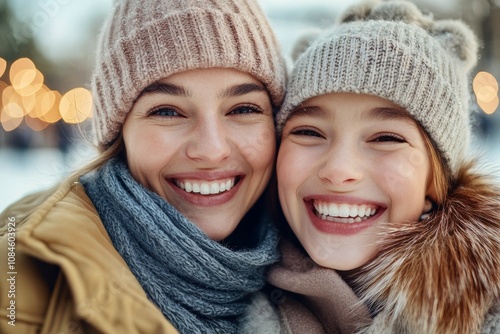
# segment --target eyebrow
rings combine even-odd
[[[325,118],[325,120],[328,116],[327,112],[322,109],[322,108],[315,106],[310,106],[306,107],[299,107],[293,110],[286,120],[286,122],[287,122],[295,118],[304,117],[314,117]]]
[[[189,97],[192,96],[191,92],[182,87],[173,84],[167,83],[156,82],[148,86],[139,94],[138,98],[144,95],[159,93],[177,96]],[[266,92],[266,90],[263,86],[253,83],[246,83],[242,84],[236,85],[226,88],[219,96],[224,97],[240,96],[248,94],[254,92]]]
[[[396,108],[386,107],[379,108],[374,108],[363,114],[362,119],[369,120],[409,120],[415,122],[413,118],[409,113],[404,110]],[[328,116],[327,112],[321,108],[316,106],[308,106],[306,107],[299,107],[292,112],[286,121],[290,121],[292,119],[300,117],[317,117],[326,119]]]
[[[404,110],[396,108],[384,107],[382,108],[375,108],[364,114],[363,118],[379,120],[409,120],[414,121],[413,117],[409,113]]]
[[[148,86],[139,94],[138,98],[144,95],[159,93],[177,96],[191,97],[191,92],[182,87],[173,84],[167,83],[156,82]]]
[[[254,83],[243,83],[245,84],[240,84],[229,87],[222,92],[219,96],[220,97],[229,97],[240,96],[248,94],[254,92],[267,92],[265,88],[261,85]]]

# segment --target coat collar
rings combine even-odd
[[[141,332],[156,331],[160,328],[169,333],[177,332],[153,303],[148,300],[142,288],[128,268],[125,262],[114,248],[106,231],[92,203],[79,183],[69,181],[64,183],[38,208],[32,213],[19,229],[17,235],[18,248],[41,261],[59,266],[71,293],[77,316],[104,332]]]

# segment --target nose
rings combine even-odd
[[[332,144],[331,148],[325,156],[323,161],[319,170],[319,178],[325,182],[329,183],[336,186],[355,184],[363,179],[363,173],[362,156],[354,143],[348,143],[344,141]]]
[[[213,165],[222,161],[228,157],[231,153],[231,148],[229,136],[229,130],[222,120],[210,118],[203,118],[198,121],[196,126],[193,129],[191,138],[188,142],[186,152],[188,157],[193,160],[200,161]]]

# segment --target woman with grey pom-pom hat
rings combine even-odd
[[[484,172],[479,158],[469,156],[471,96],[469,89],[469,71],[475,66],[478,48],[476,38],[468,27],[460,21],[437,20],[422,14],[413,3],[405,1],[370,1],[348,9],[337,26],[312,39],[309,45],[302,40],[283,106],[277,116],[277,125],[281,135],[277,164],[277,188],[284,219],[280,263],[272,267],[268,276],[270,288],[256,298],[242,325],[242,333],[434,333],[500,333],[500,185]]]

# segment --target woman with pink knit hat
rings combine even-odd
[[[11,259],[12,269],[0,271],[0,333],[233,333],[250,297],[264,286],[266,267],[278,260],[277,233],[273,227],[262,199],[274,167],[275,147],[274,113],[284,98],[285,70],[277,41],[264,14],[255,0],[217,0],[211,1],[179,0],[118,0],[100,34],[92,83],[94,102],[93,133],[101,154],[94,162],[51,191],[32,195],[10,206],[1,216],[1,257]]]
[[[470,119],[471,103],[469,71],[475,66],[478,46],[473,32],[460,21],[434,19],[421,13],[413,3],[406,1],[372,1],[350,7],[341,17],[340,23],[315,38],[297,58],[284,103],[276,119],[281,138],[276,167],[279,199],[286,222],[280,262],[270,270],[268,279],[272,286],[267,297],[260,295],[249,310],[248,321],[243,321],[242,333],[374,333],[415,334],[500,333],[500,188],[498,182],[485,174],[479,162],[467,156],[471,133]]]

